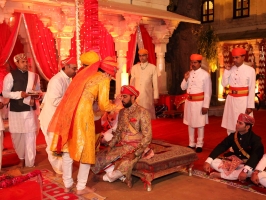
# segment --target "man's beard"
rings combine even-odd
[[[123,105],[126,109],[127,108],[131,107],[132,103],[130,100],[128,103],[124,103],[123,101]]]

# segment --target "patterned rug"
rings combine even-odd
[[[204,172],[199,170],[193,170],[192,174],[195,176],[196,176],[207,179],[217,182],[221,183],[234,187],[251,192],[256,193],[261,195],[266,196],[266,188],[263,188],[255,185],[249,180],[243,183],[241,183],[238,181],[232,181],[221,179],[216,178],[212,179]]]
[[[54,173],[48,170],[41,170],[43,178],[43,200],[79,200],[103,200],[107,198],[105,197],[103,197],[96,193],[92,193],[81,195],[83,196],[78,196],[73,193],[64,193],[64,188],[62,180],[62,178],[60,177],[55,176]]]

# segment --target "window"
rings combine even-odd
[[[234,18],[238,18],[249,17],[250,0],[233,0],[234,2],[233,13],[234,11],[233,16]]]
[[[214,20],[214,0],[212,0],[206,1],[206,0],[202,2],[202,6],[201,10],[202,14],[202,23],[213,22]]]

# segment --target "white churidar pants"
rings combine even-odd
[[[53,155],[53,153],[50,149],[54,134],[55,133],[47,132],[47,129],[42,126],[41,125],[41,129],[44,135],[46,143],[47,144],[46,151],[48,155],[48,159],[54,171],[58,174],[63,174],[62,165],[62,159],[61,157],[57,157]]]
[[[103,179],[104,181],[113,182],[118,179],[123,180],[124,178],[123,179],[123,174],[118,170],[114,170],[114,165],[111,166],[104,170],[106,173],[103,177]]]
[[[211,164],[211,167],[217,171],[221,173],[221,178],[228,180],[237,180],[239,176],[239,175],[243,169],[244,167],[243,163],[242,165],[241,163],[231,174],[227,175],[224,172],[221,168],[219,170],[218,168],[222,161],[221,159],[216,158],[216,160],[215,158]],[[248,177],[251,177],[252,171],[249,171],[248,173]]]
[[[204,126],[202,127],[198,127],[197,129],[199,130],[197,131],[198,133],[197,143],[195,143],[195,128],[194,128],[190,126],[188,126],[189,138],[189,146],[192,147],[201,147],[201,148],[203,147],[204,131]]]
[[[33,132],[23,133],[11,133],[12,142],[16,152],[18,156],[21,160],[25,159],[25,166],[28,167],[33,167],[34,165],[36,154],[36,133],[34,130]]]
[[[63,176],[62,176],[64,184],[66,188],[70,188],[73,184],[72,172],[73,168],[73,160],[74,159],[70,158],[69,153],[63,153],[62,158],[62,162]],[[83,190],[86,186],[90,169],[90,164],[86,164],[80,163],[77,178],[77,184],[76,186],[77,190]]]
[[[266,172],[264,171],[259,173],[258,172],[259,183],[265,187],[266,187]]]

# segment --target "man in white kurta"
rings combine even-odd
[[[9,124],[9,130],[15,150],[20,160],[19,167],[33,167],[34,165],[36,153],[36,132],[38,128],[38,122],[36,112],[35,113],[36,107],[36,98],[38,98],[41,92],[40,89],[40,83],[39,76],[32,72],[28,71],[28,62],[27,57],[23,54],[19,54],[14,57],[14,61],[18,69],[12,71],[5,76],[3,84],[3,89],[2,93],[4,97],[10,99]]]
[[[65,92],[69,85],[72,77],[76,74],[77,68],[77,63],[76,59],[77,58],[71,57],[62,61],[62,70],[60,71],[54,76],[50,79],[45,96],[42,109],[39,117],[41,129],[45,137],[46,143],[47,144],[46,151],[48,155],[48,159],[54,171],[58,174],[62,174],[62,157],[54,156],[52,150],[51,152],[50,148],[54,133],[50,132],[47,132],[48,127],[54,113],[57,107],[61,101]]]
[[[4,125],[3,120],[1,116],[2,113],[1,112],[3,107],[5,106],[3,102],[0,101],[0,174],[1,174],[2,158],[3,145],[3,141],[4,135],[3,137],[4,132],[3,134],[4,129]]]
[[[198,54],[192,54],[190,58],[192,67],[192,70],[185,73],[184,78],[181,84],[181,90],[187,90],[188,97],[185,102],[183,123],[188,125],[189,139],[189,147],[194,149],[196,146],[196,152],[198,153],[202,152],[203,143],[204,135],[204,128],[205,124],[208,124],[208,108],[209,108],[212,91],[211,92],[212,87],[211,80],[209,73],[201,68],[201,64],[202,56]],[[195,142],[195,135],[194,137],[195,128],[199,129],[198,130],[198,135],[197,142]]]
[[[266,187],[266,171],[264,171],[266,167],[266,154],[264,154],[261,160],[260,160],[252,174],[251,179],[254,183],[258,185],[259,184],[260,184],[265,187]]]
[[[222,120],[222,124],[221,126],[227,129],[227,133],[228,135],[233,132],[235,132],[235,124],[240,113],[245,113],[253,116],[252,110],[255,106],[254,100],[255,96],[255,82],[256,77],[254,68],[244,64],[244,62],[246,51],[241,48],[236,48],[232,50],[233,61],[235,65],[233,67],[227,66],[222,77],[222,81],[221,83],[223,87],[229,86],[229,91],[227,96]]]
[[[137,64],[132,67],[131,72],[131,76],[130,85],[134,86],[140,93],[140,95],[136,100],[138,104],[148,110],[151,116],[151,120],[156,118],[155,113],[154,103],[156,104],[158,101],[159,97],[158,82],[157,67],[154,65],[148,62],[148,51],[145,49],[141,49],[138,51],[139,55],[140,63]]]

